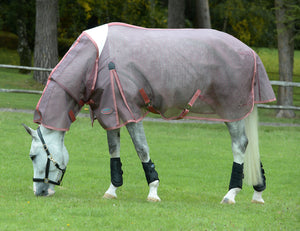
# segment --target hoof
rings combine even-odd
[[[152,202],[159,202],[162,200],[159,198],[149,197],[148,196],[147,201]]]
[[[116,199],[117,197],[113,195],[106,193],[105,193],[103,197],[105,199]]]
[[[223,198],[223,200],[219,203],[224,204],[235,204],[235,201],[231,200],[227,198]]]
[[[253,200],[255,199],[251,200],[251,203],[260,204],[264,204],[264,200]]]

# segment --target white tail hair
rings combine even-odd
[[[262,178],[260,162],[259,146],[258,137],[258,118],[257,107],[255,104],[253,110],[250,114],[245,120],[245,124],[246,134],[248,138],[248,145],[246,149],[245,155],[244,166],[244,181],[246,184],[253,185],[257,185],[262,183]]]

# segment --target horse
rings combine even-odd
[[[34,170],[33,189],[35,196],[52,196],[55,192],[55,185],[61,185],[69,158],[68,152],[64,144],[64,137],[84,104],[89,104],[92,124],[96,119],[106,131],[110,157],[110,184],[103,197],[108,199],[117,198],[117,189],[123,185],[122,166],[120,155],[120,128],[126,126],[142,165],[149,188],[148,201],[162,201],[158,195],[159,178],[154,164],[151,159],[142,121],[149,112],[158,114],[166,120],[183,119],[194,119],[224,121],[231,137],[233,160],[229,189],[220,203],[234,204],[236,196],[242,188],[243,180],[254,187],[252,202],[263,204],[262,192],[267,188],[265,174],[260,157],[258,143],[258,120],[256,104],[274,101],[275,97],[264,67],[258,55],[249,47],[234,37],[223,32],[210,29],[149,29],[121,23],[109,23],[85,31],[80,35],[66,54],[50,74],[45,88],[34,113],[34,122],[40,124],[36,131],[24,124],[25,130],[33,137],[30,152]]]

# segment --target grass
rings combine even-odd
[[[32,193],[32,165],[28,156],[30,145],[30,138],[21,125],[22,122],[35,127],[32,123],[32,115],[18,113],[0,112],[1,174],[0,197],[0,230],[205,230],[300,230],[299,142],[300,138],[300,127],[260,127],[260,142],[262,158],[267,175],[267,189],[264,194],[265,206],[251,204],[252,188],[245,186],[243,190],[237,197],[237,205],[231,206],[218,204],[228,189],[232,160],[230,138],[224,125],[184,124],[160,124],[148,122],[144,123],[152,158],[156,165],[161,181],[159,191],[162,203],[146,203],[148,189],[142,168],[127,132],[122,128],[121,148],[124,176],[124,184],[118,191],[118,199],[109,201],[101,198],[109,184],[109,158],[105,131],[96,124],[91,129],[89,118],[78,118],[66,136],[65,142],[70,154],[70,162],[62,187],[57,187],[55,196],[50,198],[37,198]],[[32,75],[19,74],[16,70],[0,69],[0,88],[35,89],[40,90],[44,87],[32,81]],[[0,108],[34,109],[40,95],[0,93]],[[258,51],[269,73],[271,79],[275,79],[278,66],[276,50],[260,49]],[[260,110],[260,120],[266,122],[280,122],[299,123],[299,112],[294,120],[276,119],[274,110]],[[0,49],[0,63],[18,64],[16,52]],[[295,55],[295,81],[300,83],[300,50]],[[298,89],[294,97],[295,105],[300,105],[300,95]]]
[[[264,194],[265,205],[251,204],[252,188],[246,185],[236,199],[237,205],[221,205],[220,202],[227,190],[231,170],[232,160],[230,138],[225,126],[221,125],[179,124],[160,124],[149,122],[144,123],[152,158],[155,163],[160,179],[159,195],[163,199],[161,203],[146,203],[148,189],[142,168],[127,132],[122,128],[121,135],[121,151],[124,175],[124,185],[118,190],[118,200],[105,200],[101,198],[110,183],[109,168],[109,158],[105,131],[96,123],[92,129],[88,118],[78,118],[66,135],[65,142],[70,154],[70,160],[63,186],[56,188],[56,194],[50,198],[37,198],[32,193],[32,165],[28,155],[31,139],[20,123],[25,123],[36,128],[32,123],[32,115],[18,113],[0,112],[0,129],[5,135],[0,137],[1,178],[0,195],[0,230],[195,230],[300,230],[300,213],[299,162],[299,149],[300,129],[293,127],[276,128],[272,127],[260,127],[260,138],[261,154],[267,176],[267,189]]]

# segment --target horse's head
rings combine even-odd
[[[41,126],[36,130],[34,130],[25,125],[23,125],[28,133],[31,135],[32,139],[31,149],[29,154],[33,164],[34,173],[33,182],[33,191],[36,196],[50,196],[55,193],[54,188],[55,185],[60,185],[64,175],[69,158],[68,152],[64,145],[64,132],[49,129]]]

